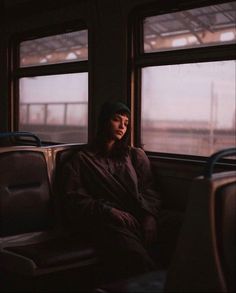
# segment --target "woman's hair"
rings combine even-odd
[[[115,141],[111,151],[108,153],[107,145],[107,141],[109,138],[111,127],[110,121],[116,114],[125,115],[130,119],[130,111],[128,107],[124,104],[120,102],[105,102],[102,107],[99,115],[97,129],[97,133],[95,139],[93,143],[93,148],[97,150],[99,153],[108,155],[118,159],[124,159],[126,155],[127,155],[129,151],[130,129],[130,120],[128,124],[126,132],[123,137],[119,140]]]

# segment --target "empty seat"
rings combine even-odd
[[[76,239],[60,233],[56,227],[55,212],[55,196],[53,196],[51,188],[52,170],[53,162],[52,150],[49,148],[25,147],[15,147],[5,148],[0,148],[0,258],[0,270],[27,276],[37,276],[59,271],[89,266],[97,263],[97,258],[94,250],[88,243],[78,236]]]
[[[41,231],[49,228],[52,223],[52,209],[50,197],[50,189],[47,171],[47,166],[43,152],[30,150],[31,149],[19,150],[0,152],[0,163],[1,167],[0,172],[0,198],[1,216],[0,225],[0,236],[4,237],[23,233]]]
[[[231,171],[212,174],[213,166],[218,159],[222,156],[236,154],[236,148],[227,150],[215,154],[209,159],[205,175],[200,177],[195,180],[191,189],[189,202],[186,213],[185,220],[180,235],[174,259],[168,272],[165,290],[168,292],[235,292],[236,258],[236,171]]]

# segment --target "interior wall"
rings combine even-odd
[[[8,114],[6,110],[8,107],[8,101],[7,84],[8,86],[7,79],[7,73],[6,75],[7,60],[6,43],[7,35],[6,37],[5,22],[5,16],[4,12],[5,10],[5,6],[3,1],[0,1],[0,131],[4,131],[4,130],[8,129],[9,125],[8,120]]]

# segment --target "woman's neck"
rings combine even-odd
[[[111,151],[112,148],[115,142],[114,140],[111,140],[107,142],[107,150],[110,151]]]

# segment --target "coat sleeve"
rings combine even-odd
[[[138,180],[138,184],[139,196],[142,204],[142,208],[147,212],[152,214],[155,218],[158,218],[159,212],[161,208],[161,197],[160,195],[155,188],[154,183],[152,171],[150,162],[147,156],[144,151],[140,148],[133,148],[133,163],[137,174]]]
[[[94,199],[92,195],[88,191],[83,181],[82,171],[80,166],[79,155],[72,160],[66,164],[62,171],[63,191],[63,201],[64,209],[66,213],[68,220],[74,222],[75,224],[82,220],[83,221],[87,220],[92,221],[104,218],[110,215],[111,207],[109,202],[107,202],[103,199]]]

